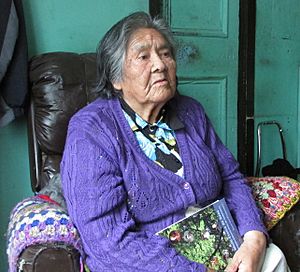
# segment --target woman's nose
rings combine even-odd
[[[152,56],[152,72],[159,71],[164,71],[166,69],[166,65],[162,59],[158,54],[156,54]]]

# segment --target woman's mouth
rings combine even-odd
[[[163,85],[167,83],[167,80],[165,79],[162,79],[154,81],[153,85]]]

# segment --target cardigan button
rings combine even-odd
[[[186,190],[190,189],[190,184],[188,182],[184,182],[183,184],[183,188]]]

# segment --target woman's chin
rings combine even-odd
[[[165,102],[165,103],[171,99],[175,95],[175,91],[173,90],[169,87],[164,86],[164,87],[159,88],[156,90],[155,91],[154,95],[155,99],[154,100],[158,102]]]

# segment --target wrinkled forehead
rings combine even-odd
[[[168,42],[165,38],[160,32],[155,29],[151,28],[140,28],[133,32],[130,37],[128,41],[127,47],[127,51],[139,51],[148,49],[154,47],[157,49],[171,48]]]

